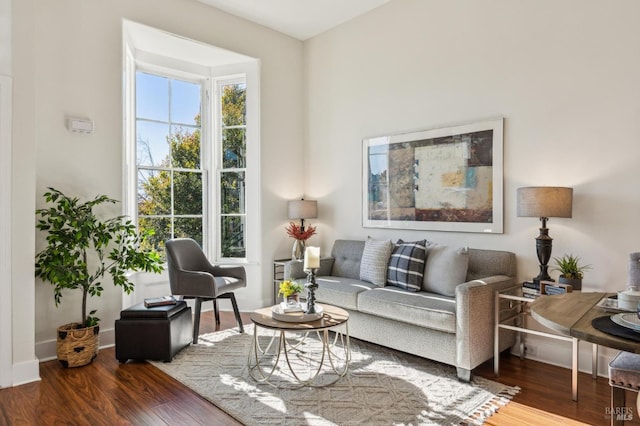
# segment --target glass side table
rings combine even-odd
[[[521,285],[517,285],[495,293],[494,332],[494,374],[499,378],[500,346],[500,330],[510,330],[518,333],[518,339],[520,358],[524,360],[525,348],[524,334],[530,334],[570,342],[572,346],[572,400],[577,401],[578,345],[579,339],[568,335],[558,334],[528,328],[526,318],[529,317],[535,321],[531,316],[530,305],[537,299],[525,297]],[[592,355],[592,377],[597,379],[597,345],[594,343]],[[553,296],[540,296],[544,298]]]

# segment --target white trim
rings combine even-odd
[[[0,294],[3,294],[0,298],[0,388],[13,385],[12,372],[12,303],[11,256],[11,137],[12,105],[12,79],[7,76],[0,76]]]

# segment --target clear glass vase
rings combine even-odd
[[[295,239],[293,244],[292,251],[292,260],[301,260],[304,258],[305,248],[305,242],[306,241],[302,240]]]

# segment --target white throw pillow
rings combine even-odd
[[[387,279],[387,268],[390,256],[393,249],[393,243],[388,240],[385,241],[368,238],[365,243],[360,266],[360,280],[366,281],[378,286],[384,286]]]
[[[432,243],[427,248],[427,255],[424,278],[423,289],[425,291],[451,297],[455,296],[455,290],[456,286],[466,281],[469,260],[468,247],[449,247]]]

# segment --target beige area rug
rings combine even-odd
[[[249,375],[247,361],[253,337],[254,325],[245,327],[246,334],[241,334],[235,329],[200,336],[198,344],[184,348],[170,363],[152,362],[155,366],[187,386],[241,422],[248,425],[393,425],[397,424],[432,425],[481,424],[501,406],[505,405],[520,389],[477,377],[469,384],[457,381],[454,367],[438,363],[357,340],[351,338],[351,361],[348,374],[332,385],[321,388],[302,388],[297,390],[277,389],[267,384],[258,384]],[[318,345],[317,339],[305,339],[305,345]],[[266,342],[264,335],[271,332],[260,330],[259,338]],[[284,374],[281,379],[286,382],[291,378]]]

